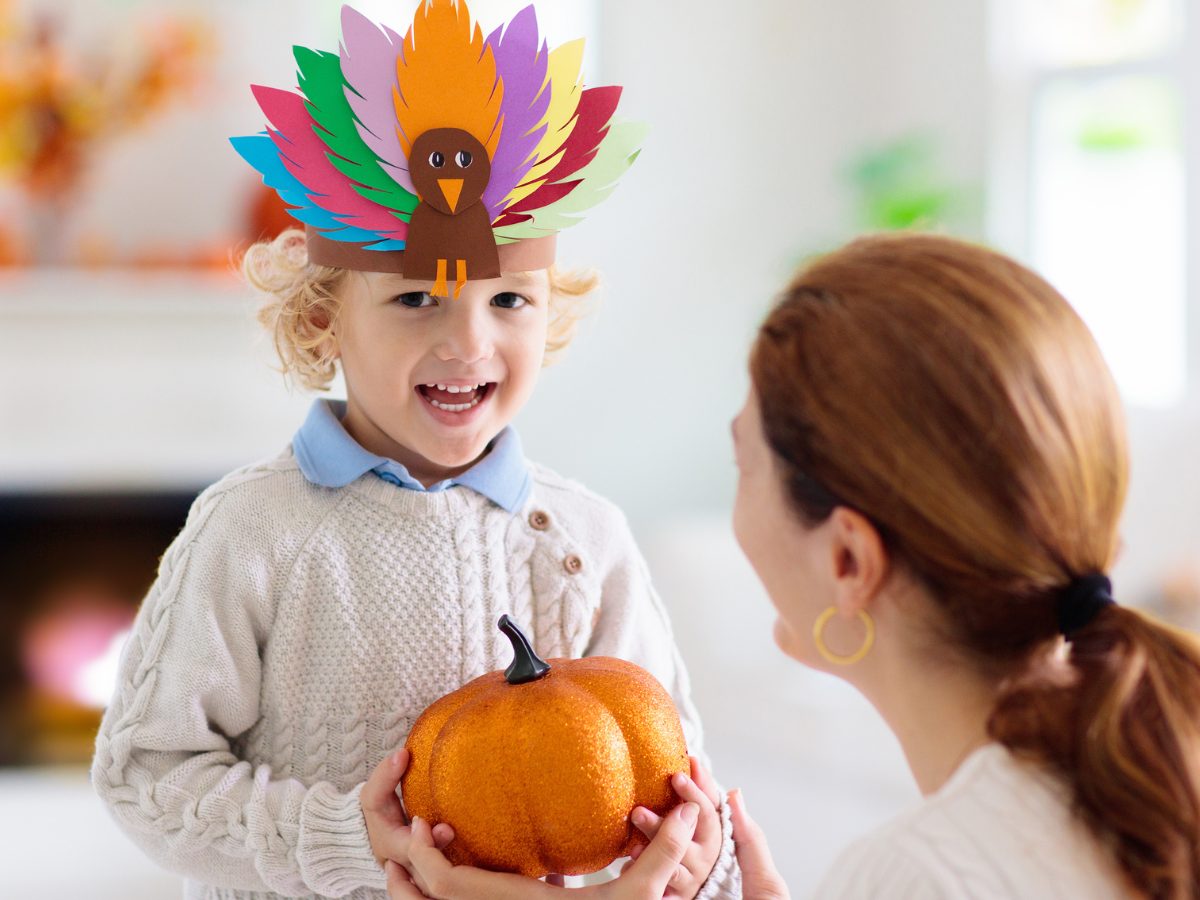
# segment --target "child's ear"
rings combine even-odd
[[[309,324],[313,332],[318,334],[325,332],[316,349],[321,358],[336,359],[340,358],[340,348],[337,333],[336,315],[325,308],[318,308],[310,312]]]

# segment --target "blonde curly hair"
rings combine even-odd
[[[350,270],[309,264],[304,231],[289,228],[272,240],[255,243],[245,253],[241,266],[245,279],[267,298],[258,313],[258,320],[271,335],[285,376],[308,390],[326,390],[337,371],[331,337],[339,306],[338,293]],[[593,270],[565,271],[553,266],[549,268],[550,297],[549,323],[544,365],[550,365],[560,359],[576,333],[581,319],[589,312],[588,300],[601,281]]]

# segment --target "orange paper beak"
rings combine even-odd
[[[457,203],[459,199],[464,181],[463,179],[439,179],[438,183],[440,187],[452,213],[456,211]]]

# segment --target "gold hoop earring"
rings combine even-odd
[[[862,646],[852,654],[841,656],[833,653],[824,642],[823,631],[828,622],[837,612],[836,607],[831,605],[822,612],[816,620],[813,630],[813,637],[818,651],[825,660],[836,665],[851,665],[860,661],[866,656],[873,644],[875,636],[875,628],[873,620],[868,613],[862,610],[858,611],[857,616],[863,623],[866,629],[866,635]]]

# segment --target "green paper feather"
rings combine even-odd
[[[531,212],[533,219],[494,229],[497,244],[504,244],[523,239],[542,237],[578,223],[583,213],[602,202],[614,189],[617,182],[631,166],[638,154],[648,130],[643,123],[618,123],[610,126],[593,160],[579,172],[571,176],[571,180],[582,179],[582,183],[556,202]]]
[[[395,182],[381,166],[378,158],[360,137],[352,109],[344,96],[347,85],[342,73],[340,60],[337,54],[296,46],[293,53],[298,67],[299,86],[306,99],[306,105],[316,125],[316,132],[331,152],[328,156],[331,164],[352,181],[355,190],[369,200],[396,211],[402,220],[408,221],[418,202],[418,198]]]

